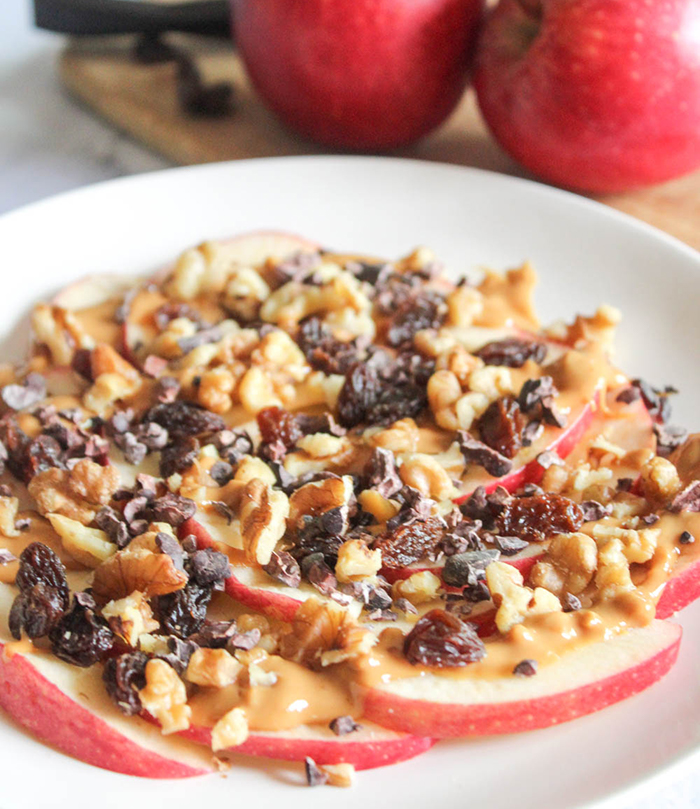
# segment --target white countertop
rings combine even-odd
[[[55,60],[62,38],[31,29],[29,4],[18,0],[0,0],[0,213],[65,190],[124,175],[160,169],[171,165],[168,161],[144,149],[99,121],[67,96],[60,87],[55,70]],[[619,799],[614,806],[638,809],[680,809],[684,807],[700,807],[700,774],[681,774],[644,792],[633,801]]]

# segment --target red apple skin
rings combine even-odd
[[[257,732],[251,734],[244,743],[229,750],[238,754],[290,761],[301,761],[310,756],[318,765],[345,763],[351,764],[358,770],[372,769],[393,764],[413,758],[429,750],[438,740],[427,737],[418,737],[407,735],[386,739],[356,741],[350,736],[328,739],[319,734],[319,738],[297,738],[269,733]],[[210,746],[212,734],[208,728],[194,727],[181,734],[189,739]]]
[[[483,116],[500,145],[518,162],[547,181],[578,190],[609,193],[657,183],[688,173],[700,166],[700,0],[526,0],[502,0],[486,20],[478,46],[474,82]]]
[[[464,90],[477,27],[482,11],[482,0],[265,0],[232,0],[234,35],[250,76],[262,98],[287,126],[316,141],[335,147],[355,149],[386,149],[413,142],[439,125],[454,108]]]
[[[579,687],[532,699],[481,704],[457,704],[409,699],[375,689],[368,689],[364,699],[364,714],[368,719],[390,729],[419,735],[430,734],[439,738],[479,736],[514,733],[543,728],[569,721],[581,716],[595,712],[636,694],[652,685],[669,671],[677,659],[682,632],[680,627],[676,627],[675,639],[649,657],[604,678]]]
[[[667,619],[690,604],[700,597],[700,558],[685,564],[681,558],[674,570],[672,576],[666,583],[657,604],[656,615],[657,619]]]
[[[39,739],[82,761],[101,768],[128,775],[152,778],[183,778],[206,774],[209,770],[201,769],[162,756],[137,744],[124,736],[96,715],[74,701],[33,666],[29,659],[19,653],[8,655],[4,646],[0,643],[0,707],[12,718]]]

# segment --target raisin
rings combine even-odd
[[[270,444],[280,441],[286,449],[291,449],[302,436],[302,432],[299,427],[293,414],[281,407],[273,406],[261,409],[257,415],[257,421],[263,443]]]
[[[407,344],[411,344],[416,333],[422,329],[439,328],[444,318],[444,314],[441,310],[442,298],[435,293],[428,291],[407,300],[400,306],[397,312],[393,317],[386,336],[387,342],[391,347],[399,347]]]
[[[106,657],[114,645],[114,634],[104,619],[96,614],[94,599],[86,592],[75,594],[70,611],[65,614],[49,634],[53,653],[65,662],[82,667],[90,666]]]
[[[424,520],[417,520],[408,524],[401,525],[392,532],[382,537],[374,543],[374,548],[380,549],[382,553],[382,562],[385,567],[394,569],[403,567],[422,558],[430,551],[436,547],[444,532],[444,525],[441,519],[437,517],[430,517]]]
[[[156,599],[154,613],[165,633],[174,635],[184,639],[200,630],[204,623],[208,606],[211,599],[212,591],[210,587],[203,587],[191,580],[185,588],[170,594],[161,596]]]
[[[23,630],[29,638],[34,639],[46,636],[58,623],[65,612],[66,604],[64,597],[57,589],[41,581],[29,589],[22,592],[15,598],[10,611],[8,623],[12,636],[19,641]]]
[[[377,400],[368,410],[367,419],[370,424],[386,424],[406,418],[414,418],[420,415],[427,405],[427,391],[425,387],[412,383],[394,386],[389,383],[384,386]]]
[[[140,712],[142,707],[138,691],[146,686],[145,668],[149,658],[143,652],[130,652],[109,659],[105,665],[103,672],[103,679],[107,692],[124,714],[128,716],[134,715]]]
[[[57,555],[52,549],[40,542],[33,542],[22,551],[19,558],[19,568],[16,578],[15,583],[21,592],[28,592],[37,584],[41,582],[56,590],[62,600],[64,609],[68,608],[69,598],[69,589],[63,564]]]
[[[348,370],[345,381],[338,398],[338,419],[342,426],[353,427],[365,420],[369,409],[374,405],[379,396],[380,386],[378,375],[373,367],[364,363],[357,363]]]
[[[297,340],[299,345],[311,367],[327,374],[345,374],[352,364],[358,361],[358,349],[355,341],[344,342],[336,339],[329,328],[318,317],[312,317],[302,323]]]
[[[508,537],[514,536],[531,541],[542,541],[551,535],[577,531],[583,523],[583,514],[581,508],[575,503],[562,495],[551,493],[545,493],[537,496],[514,498],[507,502],[497,521],[498,533]]]
[[[422,617],[404,639],[404,655],[411,664],[435,667],[462,667],[480,660],[485,656],[486,650],[483,641],[479,638],[473,625],[464,622],[454,615],[439,609],[434,609]]]
[[[10,458],[12,471],[24,482],[29,482],[33,477],[42,472],[54,467],[61,468],[65,467],[62,456],[63,451],[58,441],[49,435],[40,434],[37,438],[26,443],[19,452]]]
[[[479,418],[476,425],[480,432],[481,440],[488,446],[510,459],[514,458],[522,446],[522,432],[525,425],[525,419],[516,400],[509,396],[493,401]]]
[[[540,364],[544,361],[547,351],[545,344],[534,340],[523,340],[516,338],[509,338],[489,343],[483,346],[476,354],[487,365],[519,368],[523,366],[525,362],[531,359]]]
[[[155,405],[147,413],[144,419],[144,423],[155,422],[165,428],[171,438],[176,440],[206,433],[223,431],[226,425],[221,417],[186,401],[174,401],[176,402]]]

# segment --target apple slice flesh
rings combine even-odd
[[[211,756],[206,756],[199,747],[176,737],[162,735],[158,729],[141,718],[124,716],[106,694],[99,667],[84,669],[72,666],[42,652],[26,653],[22,644],[13,644],[4,626],[0,631],[0,707],[13,719],[40,740],[86,763],[123,774],[154,778],[181,778],[201,775],[211,771]],[[0,585],[0,604],[3,614],[7,615],[15,590],[7,585]]]
[[[437,740],[429,737],[419,737],[390,731],[364,720],[360,729],[344,736],[337,736],[328,727],[314,726],[301,726],[292,730],[279,731],[253,732],[244,743],[228,751],[238,754],[291,761],[302,761],[309,756],[319,765],[346,763],[352,764],[357,770],[370,769],[389,765],[415,757],[429,750]],[[181,734],[191,740],[210,746],[211,742],[211,732],[209,728],[193,727]]]
[[[682,631],[677,625],[657,620],[644,629],[635,629],[604,642],[590,644],[565,655],[557,662],[544,666],[532,677],[499,677],[491,680],[459,679],[431,674],[399,680],[368,689],[365,696],[364,713],[367,718],[385,727],[418,735],[432,735],[440,738],[513,733],[552,726],[597,711],[633,695],[652,685],[669,671],[677,657]]]

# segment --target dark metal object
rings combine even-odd
[[[174,31],[228,37],[231,33],[229,6],[227,0],[191,0],[174,4],[151,2],[144,0],[34,0],[35,23],[39,28],[72,35],[85,36],[143,33],[155,34],[168,31]]]

